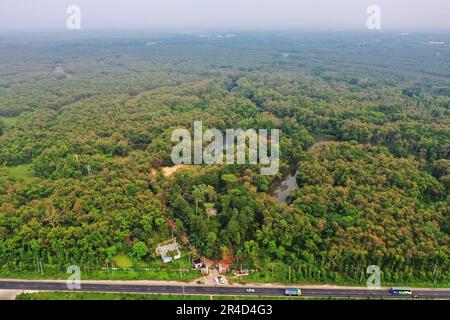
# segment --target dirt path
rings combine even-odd
[[[163,167],[161,168],[162,172],[165,177],[168,177],[172,175],[179,170],[188,166],[185,164],[181,164],[177,165],[169,167]]]

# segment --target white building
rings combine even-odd
[[[164,263],[168,263],[181,258],[181,254],[180,247],[178,243],[174,241],[174,242],[169,244],[160,246],[156,249],[156,253],[160,255]]]

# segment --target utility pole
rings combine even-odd
[[[436,275],[437,267],[437,259],[436,261],[433,272],[433,279],[434,277],[433,282],[434,285],[436,283],[436,279],[437,273]]]
[[[289,281],[288,281],[290,284],[291,280],[291,266],[289,266]]]
[[[272,266],[272,279],[273,281],[274,273],[274,267],[275,263],[273,261]]]

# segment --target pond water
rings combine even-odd
[[[297,187],[296,179],[297,173],[296,168],[296,164],[291,164],[291,167],[288,172],[286,172],[281,180],[274,181],[271,186],[269,194],[277,198],[278,201],[282,203],[288,203],[288,196],[293,192],[294,192]],[[336,138],[332,136],[319,133],[309,133],[314,139],[314,144],[313,146],[319,143],[323,142],[332,141],[336,141]]]
[[[269,193],[273,196],[276,197],[279,201],[283,203],[287,203],[287,199],[290,194],[295,190],[297,186],[296,181],[296,177],[297,173],[294,167],[292,171],[291,169],[284,177],[281,181],[276,181],[271,185],[272,191]]]

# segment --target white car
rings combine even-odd
[[[214,280],[217,286],[219,283],[219,279],[216,277],[214,277]]]
[[[225,280],[224,277],[220,276],[219,275],[218,279],[221,284],[225,284]]]
[[[255,289],[251,288],[246,289],[246,292],[249,293],[254,293],[255,291]]]

